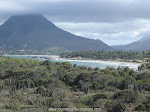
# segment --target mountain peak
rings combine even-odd
[[[11,16],[8,20],[7,22],[11,21],[12,23],[13,20],[25,22],[28,21],[26,22],[32,21],[33,22],[37,22],[48,21],[43,15],[37,14],[27,14],[25,15],[19,15]]]
[[[10,17],[4,24],[0,26],[0,45],[4,48],[2,49],[10,50],[27,49],[27,50],[31,49],[38,50],[44,50],[58,48],[67,50],[71,51],[82,50],[112,50],[112,48],[101,41],[89,39],[82,37],[74,35],[61,29],[57,27],[51,22],[47,20],[44,16],[35,14],[30,14],[26,15],[19,15]]]
[[[29,14],[25,15],[19,15],[11,16],[2,26],[4,29],[9,27],[10,30],[22,29],[23,27],[23,30],[31,30],[40,28],[41,29],[47,29],[54,28],[55,26],[52,22],[48,21],[43,15],[37,14]]]
[[[44,16],[40,14],[25,14],[23,15],[14,15],[9,18],[12,18],[14,17],[17,18],[30,17],[40,17],[44,18]]]

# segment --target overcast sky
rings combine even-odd
[[[134,41],[138,40],[143,37],[149,35],[150,35],[150,0],[0,0],[0,24],[1,24],[11,16],[13,15],[24,14],[31,14],[33,13],[42,14],[49,20],[59,27],[74,34],[88,38],[97,39],[99,39],[110,45],[114,45],[127,44]]]

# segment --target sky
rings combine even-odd
[[[95,39],[99,39],[108,44],[109,45],[122,45],[130,43],[134,41],[136,41],[142,38],[142,37],[150,35],[150,0],[0,0],[0,25],[10,17],[14,15],[25,14],[42,14],[50,21],[60,28],[61,28],[74,34],[88,38]]]

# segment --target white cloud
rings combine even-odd
[[[0,8],[1,16],[4,15],[10,15],[11,13],[14,14],[12,13],[18,14],[18,11],[20,15],[21,13],[22,12],[27,12],[31,10],[31,7],[29,7],[26,5],[25,5],[18,1],[17,3],[17,1],[9,0],[1,0],[0,3]]]
[[[149,0],[0,0],[0,4],[2,4],[0,8],[2,14],[4,15],[9,12],[14,12],[13,14],[16,12],[18,15],[18,12],[22,13],[22,11],[28,13],[40,13],[49,15],[53,20],[58,21],[64,21],[69,22],[67,21],[74,22],[112,22],[125,21],[132,20],[136,18],[150,18],[149,12],[150,8],[149,6],[150,2]]]
[[[18,10],[22,7],[18,7],[20,6],[15,2],[11,1],[10,2],[4,1],[2,0],[0,3],[1,7],[0,5],[0,10],[4,11],[7,10],[5,11],[12,10]]]
[[[0,14],[1,12],[0,19],[0,23],[7,19],[9,17],[16,14],[33,13],[38,13],[46,15],[47,18],[61,28],[78,35],[83,36],[88,38],[99,39],[100,39],[110,45],[117,44],[126,44],[134,41],[139,39],[144,36],[149,34],[150,30],[150,17],[149,13],[150,7],[149,8],[150,2],[150,0],[0,0]]]
[[[147,33],[150,32],[150,20],[141,19],[137,19],[137,20],[125,22],[120,22],[113,24],[115,23],[79,23],[61,22],[55,22],[55,24],[59,27],[75,34],[81,36],[93,39],[99,39],[110,45],[114,45],[119,44],[117,45],[123,44],[127,44],[140,39],[144,36],[146,36]]]
[[[30,0],[30,2],[67,2],[72,1],[74,0]]]

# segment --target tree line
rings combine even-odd
[[[137,59],[150,58],[150,51],[137,52],[135,51],[77,51],[75,52],[64,52],[60,54],[61,57],[70,58],[79,57],[86,58],[97,59],[101,59],[99,60],[104,59],[118,59],[116,58],[125,59]]]

